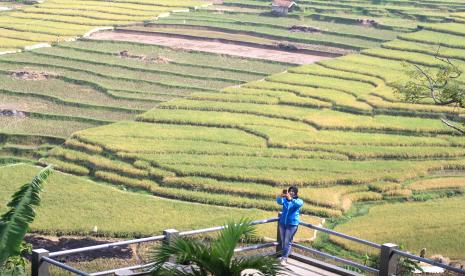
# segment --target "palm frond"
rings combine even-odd
[[[160,247],[154,250],[153,253],[155,259],[155,263],[153,267],[154,271],[153,275],[163,275],[167,270],[164,265],[168,262],[171,257],[175,258],[175,262],[179,264],[188,263],[193,263],[198,265],[201,267],[200,270],[204,270],[204,266],[208,267],[210,256],[210,251],[207,245],[199,241],[183,239],[184,238],[178,238],[170,244],[164,244]]]
[[[38,206],[40,203],[40,192],[45,181],[52,171],[51,166],[48,166],[37,174],[31,182],[24,185],[12,196],[12,200],[6,205],[11,208],[0,217],[0,267],[4,264],[9,257],[20,254],[20,245],[28,229],[29,224],[34,220],[35,216],[34,206]]]
[[[177,238],[170,244],[164,244],[153,251],[153,255],[155,262],[152,275],[164,276],[165,275],[183,275],[205,276],[209,275],[220,276],[225,276],[240,275],[240,272],[248,268],[260,270],[267,275],[277,275],[279,271],[283,270],[276,258],[258,256],[245,259],[234,259],[234,250],[242,237],[255,235],[255,228],[251,223],[251,219],[242,219],[237,222],[229,222],[220,233],[215,241],[208,243],[196,240],[190,240],[183,238]],[[169,262],[170,258],[177,264],[183,264],[184,266],[175,265]]]
[[[288,270],[280,264],[278,259],[274,256],[262,257],[264,256],[252,256],[250,257],[238,258],[233,261],[231,265],[231,275],[235,275],[239,276],[243,270],[248,269],[253,269],[257,270],[261,272],[266,275],[274,276],[280,274]]]
[[[212,255],[216,255],[223,262],[224,266],[229,267],[232,259],[234,255],[234,249],[236,248],[242,237],[247,236],[251,236],[255,235],[255,229],[253,225],[251,225],[251,219],[246,218],[242,218],[237,222],[232,221],[227,223],[216,240],[212,243]]]
[[[157,276],[206,276],[209,275],[205,273],[198,269],[194,268],[191,270],[182,269],[177,266],[167,266],[165,265],[156,270],[152,271],[152,275]]]

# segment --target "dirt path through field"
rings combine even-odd
[[[307,54],[290,52],[270,49],[239,45],[210,41],[206,41],[191,39],[171,37],[155,34],[150,34],[114,32],[110,32],[100,32],[92,34],[91,39],[100,40],[111,40],[124,41],[139,42],[177,48],[223,54],[251,58],[255,58],[268,60],[298,64],[308,64],[323,60],[330,59],[330,57],[326,57]]]

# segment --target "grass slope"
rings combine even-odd
[[[92,181],[58,172],[54,172],[47,181],[42,197],[42,204],[37,210],[37,218],[30,228],[34,232],[49,234],[73,234],[84,235],[91,234],[93,228],[97,225],[100,235],[126,237],[157,235],[161,233],[164,229],[173,228],[180,230],[187,230],[210,227],[217,225],[221,225],[228,220],[235,218],[246,217],[261,219],[275,217],[276,213],[262,211],[255,209],[244,209],[230,208],[183,202],[124,191],[115,188],[108,185],[98,184]],[[24,183],[28,181],[39,171],[39,167],[23,164],[17,164],[0,167],[0,182],[2,193],[0,193],[0,213],[6,210],[6,204],[13,193]],[[261,234],[274,237],[276,226],[271,224],[260,228]],[[313,223],[319,221],[313,218],[308,219]],[[302,236],[313,234],[307,231]]]
[[[160,15],[169,13],[178,10],[187,10],[191,8],[208,5],[204,2],[192,0],[158,1],[113,1],[110,3],[104,3],[101,1],[79,1],[55,0],[33,5],[24,6],[20,9],[5,11],[0,14],[0,48],[18,49],[40,43],[54,43],[72,40],[77,36],[82,36],[93,29],[108,26],[131,24],[147,20],[152,20]]]
[[[374,241],[380,244],[390,242],[405,246],[405,248],[418,255],[422,248],[427,248],[427,256],[438,254],[454,259],[464,259],[465,255],[463,249],[465,245],[465,239],[462,235],[458,234],[464,226],[465,218],[465,214],[462,210],[465,203],[465,197],[462,196],[457,198],[451,198],[439,199],[426,202],[414,202],[389,204],[373,206],[366,215],[354,218],[346,223],[337,226],[335,230],[351,235],[361,237],[368,240]],[[353,243],[351,243],[334,238],[334,241],[351,249],[364,252],[366,249],[359,247]]]

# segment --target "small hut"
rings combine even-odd
[[[284,16],[288,14],[288,12],[297,4],[293,1],[289,0],[273,0],[272,3],[272,12],[277,15],[280,16]]]

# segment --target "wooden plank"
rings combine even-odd
[[[304,275],[310,275],[308,276],[316,275],[333,276],[338,275],[338,274],[327,271],[320,268],[303,263],[293,259],[288,259],[288,261],[286,267],[290,270],[289,272],[282,275],[283,276],[287,275],[291,276]]]

